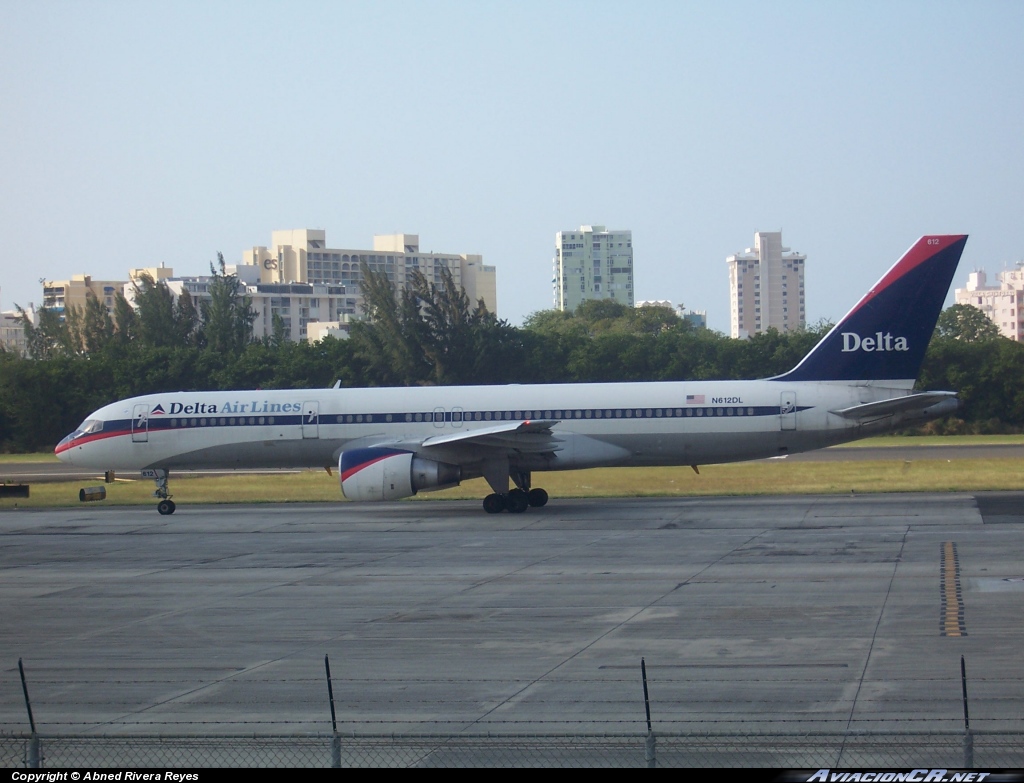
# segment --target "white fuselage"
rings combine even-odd
[[[418,445],[431,437],[489,427],[500,421],[546,420],[558,422],[549,429],[558,446],[553,450],[513,449],[508,463],[517,470],[555,470],[614,465],[698,465],[763,458],[815,449],[900,427],[902,418],[892,415],[870,423],[851,421],[831,411],[910,394],[910,382],[865,383],[737,381],[292,390],[164,393],[126,399],[97,410],[90,419],[103,422],[99,431],[74,438],[59,455],[73,464],[106,470],[309,467],[336,466],[343,450],[389,444],[419,452]],[[466,478],[477,473],[463,443],[452,460],[467,466]],[[431,459],[445,460],[445,445],[430,446]]]
[[[296,390],[152,394],[114,403],[95,412],[54,450],[65,461],[108,471],[142,470],[156,481],[161,515],[175,512],[167,487],[168,471],[184,469],[239,469],[338,466],[342,492],[352,500],[394,500],[482,476],[493,492],[482,501],[487,513],[520,512],[547,504],[547,492],[532,484],[532,472],[621,465],[648,466],[700,465],[764,458],[811,450],[911,425],[953,412],[959,404],[953,391],[912,392],[913,386],[966,240],[966,235],[927,235],[920,238],[798,364],[783,375],[763,380],[729,381]]]

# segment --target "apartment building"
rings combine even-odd
[[[729,270],[731,337],[746,338],[774,327],[781,332],[804,328],[806,322],[804,274],[806,256],[783,246],[781,232],[756,232],[754,246],[726,258]]]
[[[1005,270],[996,274],[997,284],[989,287],[985,270],[978,270],[969,274],[967,287],[955,290],[955,303],[960,304],[969,304],[983,311],[998,327],[1001,335],[1019,342],[1024,340],[1024,262],[1020,262],[1014,268]]]
[[[494,266],[484,264],[481,254],[455,254],[421,250],[419,236],[412,234],[374,235],[372,249],[328,248],[325,230],[313,229],[272,231],[271,246],[256,246],[244,252],[239,270],[247,267],[255,271],[261,284],[307,283],[317,285],[344,286],[352,303],[346,306],[345,314],[353,318],[362,315],[360,265],[365,262],[372,271],[384,272],[397,286],[404,286],[415,269],[431,281],[440,284],[442,270],[448,270],[456,284],[463,287],[472,303],[482,299],[490,312],[497,314],[496,271]]]
[[[610,299],[630,307],[634,305],[633,258],[631,230],[608,230],[603,226],[583,225],[579,229],[557,232],[555,240],[555,256],[553,260],[553,296],[555,309],[573,312],[581,302],[590,299]]]

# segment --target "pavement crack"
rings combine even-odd
[[[649,601],[621,621],[610,626],[551,668],[529,681],[468,724],[469,727],[485,720],[504,705],[516,699],[527,690],[544,680],[577,658],[605,638],[631,623],[639,616],[655,606],[670,595],[718,565],[737,551],[747,546],[766,532],[762,530],[746,539],[722,554],[686,579]],[[585,546],[592,546],[596,541],[591,541]]]
[[[846,731],[849,732],[852,726],[860,695],[875,646],[880,628],[892,591],[899,565],[903,560],[903,556],[910,530],[909,525],[905,530],[901,541],[899,551],[894,561],[885,596],[880,607],[863,667],[857,682],[857,687],[851,705],[847,720]],[[845,748],[846,738],[844,738],[836,764],[840,765]]]

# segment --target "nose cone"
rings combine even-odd
[[[55,449],[55,455],[63,462],[70,464],[72,463],[71,454],[71,448],[73,439],[73,435],[69,435],[62,439]]]

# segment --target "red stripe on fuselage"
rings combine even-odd
[[[115,437],[132,434],[132,430],[119,430],[117,431],[103,432],[85,435],[80,436],[64,444],[59,444],[55,449],[55,454],[59,454],[72,448],[105,439]]]

